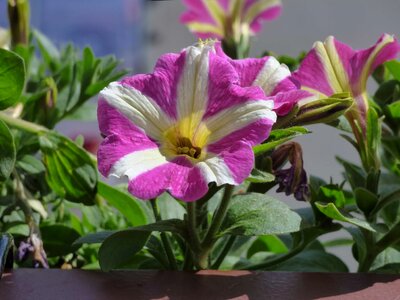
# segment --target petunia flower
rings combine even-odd
[[[282,8],[280,0],[183,0],[188,9],[181,17],[181,22],[185,23],[189,28],[193,32],[200,38],[219,38],[217,39],[232,38],[238,42],[243,35],[246,36],[259,32],[262,27],[262,21],[267,21],[276,19],[280,14]]]
[[[311,50],[303,60],[298,71],[293,75],[301,84],[302,88],[311,92],[321,98],[326,98],[338,94],[348,93],[354,99],[355,103],[346,114],[347,118],[351,121],[351,125],[361,128],[363,135],[366,129],[366,116],[368,109],[367,82],[368,78],[375,69],[384,62],[395,58],[399,50],[399,45],[396,39],[392,35],[383,34],[374,46],[361,50],[355,50],[331,36],[326,39],[325,42],[316,42]]]
[[[237,185],[243,182],[249,175],[254,165],[254,157],[252,146],[263,142],[268,136],[271,128],[276,119],[276,115],[273,111],[273,98],[267,97],[261,88],[256,86],[240,86],[240,77],[229,61],[216,53],[213,41],[189,47],[178,54],[170,53],[160,57],[152,74],[138,75],[126,78],[119,82],[112,83],[100,93],[98,116],[100,131],[105,138],[98,150],[98,164],[100,172],[105,176],[129,177],[128,190],[135,196],[141,199],[151,199],[168,190],[174,197],[186,201],[194,201],[202,197],[208,191],[208,183],[214,182],[218,185],[228,184]]]

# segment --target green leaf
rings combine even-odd
[[[366,185],[366,179],[367,175],[364,170],[360,167],[339,157],[336,157],[337,161],[342,164],[345,169],[345,173],[344,174],[353,189],[357,188],[358,187],[365,187]]]
[[[0,48],[0,110],[3,110],[17,103],[22,92],[24,86],[25,78],[25,68],[23,59],[19,56],[12,52]]]
[[[133,256],[141,250],[145,245],[151,233],[145,231],[123,230],[115,233],[107,238],[102,244],[99,250],[99,260],[100,266],[103,271],[109,271],[113,269],[119,268],[126,264],[130,262]]]
[[[146,215],[141,206],[135,198],[130,195],[119,190],[103,182],[99,181],[97,191],[99,195],[106,199],[109,204],[114,207],[123,214],[132,226],[136,226],[145,225],[147,221]]]
[[[31,155],[24,155],[23,157],[16,162],[16,166],[21,169],[28,173],[33,175],[41,173],[45,171],[45,167],[41,161],[35,157]]]
[[[269,270],[280,271],[303,272],[348,272],[347,266],[336,256],[322,251],[314,250],[307,250],[293,257],[282,263],[268,269]]]
[[[165,220],[141,226],[132,227],[125,230],[149,232],[150,233],[154,231],[161,232],[170,232],[178,234],[185,236],[186,228],[185,230],[185,225],[183,221],[178,219],[168,219],[170,220]],[[85,243],[89,244],[96,243],[101,243],[107,238],[115,233],[120,231],[101,231],[103,232],[91,233],[80,238],[73,243],[76,244],[81,244]]]
[[[85,150],[79,147],[72,141],[53,132],[40,134],[39,139],[40,147],[43,154],[43,158],[46,169],[46,178],[47,182],[54,192],[60,196],[70,201],[90,205],[94,204],[94,200],[97,193],[97,171],[93,162]]]
[[[378,268],[373,270],[372,273],[385,274],[400,274],[400,263],[391,263],[384,265]]]
[[[103,231],[94,233],[90,233],[86,235],[79,238],[73,242],[73,245],[92,244],[102,243],[104,240],[113,234],[117,232],[116,230],[112,230],[108,231]]]
[[[181,203],[174,198],[168,193],[163,193],[162,195],[158,197],[157,203],[161,217],[163,220],[174,219],[184,219],[184,215],[186,214],[186,210],[181,204]]]
[[[291,127],[289,128],[272,130],[268,139],[265,143],[253,147],[253,152],[254,150],[255,155],[259,155],[265,152],[269,151],[282,144],[296,137],[301,135],[310,133],[306,128],[299,126],[294,126],[296,127]]]
[[[399,264],[400,262],[400,251],[397,250],[393,248],[389,247],[380,253],[378,255],[375,259],[371,267],[372,270],[376,269],[385,268],[387,271],[387,265]]]
[[[330,185],[321,186],[320,188],[319,195],[318,199],[322,202],[330,202],[334,203],[337,207],[342,207],[346,204],[346,200],[343,192],[341,188],[337,185],[333,184],[328,184]]]
[[[265,183],[272,182],[275,180],[275,176],[273,174],[263,171],[257,169],[253,169],[251,172],[250,176],[246,179],[246,181],[254,183]]]
[[[287,205],[280,201],[272,198],[266,195],[253,193],[234,196],[231,205],[227,212],[226,218],[222,227],[224,234],[245,235],[267,235],[288,233],[300,230],[301,220],[300,216],[289,208]]]
[[[13,135],[12,134],[7,126],[4,122],[0,120],[0,182],[4,181],[8,179],[14,168],[16,157],[16,152]]]
[[[396,119],[400,119],[400,101],[397,101],[392,103],[388,105],[387,104],[387,108],[391,118]]]
[[[49,257],[62,256],[67,254],[72,253],[77,250],[79,246],[75,244],[73,245],[74,241],[78,239],[80,235],[77,231],[64,225],[57,224],[53,225],[44,225],[40,227],[44,248],[46,252]]]
[[[400,86],[400,82],[397,80],[390,80],[382,83],[377,90],[374,96],[374,100],[382,107],[386,107],[384,106],[391,103],[399,99]]]
[[[100,248],[99,253],[99,260],[102,271],[109,271],[116,268],[120,268],[129,263],[134,255],[140,251],[145,246],[150,235],[154,231],[166,232],[165,231],[178,233],[184,235],[185,228],[182,220],[170,219],[172,220],[166,220],[151,224],[132,228],[114,233],[105,239]]]
[[[288,249],[284,243],[277,236],[273,235],[266,235],[258,237],[255,241],[254,241],[250,247],[247,252],[247,257],[249,258],[255,254],[259,252],[271,252],[277,254],[285,253],[289,250]]]
[[[372,193],[366,189],[364,188],[359,187],[354,190],[355,197],[357,205],[360,209],[362,211],[367,214],[368,214],[374,209],[378,202],[378,196]]]
[[[368,222],[352,217],[352,216],[340,211],[339,210],[333,203],[329,203],[327,204],[319,202],[314,203],[318,209],[324,214],[330,218],[334,220],[345,222],[361,227],[370,231],[374,232],[376,231]]]
[[[385,65],[394,78],[400,81],[400,61],[395,60],[391,60],[393,61],[386,62]]]
[[[57,67],[53,65],[55,64],[59,61],[60,55],[59,51],[57,49],[51,41],[44,35],[37,30],[34,30],[33,33],[38,45],[42,56],[47,65],[53,70]]]

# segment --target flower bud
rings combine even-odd
[[[27,0],[8,0],[8,14],[10,26],[11,36],[11,43],[13,48],[18,44],[28,45],[29,35],[30,14],[29,1]]]
[[[290,142],[279,147],[272,153],[272,157],[274,173],[279,186],[276,192],[283,192],[287,195],[293,194],[296,200],[305,201],[309,195],[309,191],[306,171],[304,170],[302,152],[301,146],[295,142]],[[281,169],[288,160],[291,165],[289,169]]]
[[[329,98],[322,99],[311,101],[307,103],[303,104],[298,104],[298,111],[292,120],[295,125],[307,125],[319,123],[329,123],[334,121],[343,114],[353,105],[354,101],[351,97],[349,93],[342,93],[340,94],[336,94]]]

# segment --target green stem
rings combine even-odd
[[[188,202],[187,205],[187,215],[188,231],[191,249],[192,249],[194,253],[198,253],[201,249],[200,240],[197,230],[197,217],[196,202]]]
[[[164,249],[166,253],[169,262],[170,268],[174,270],[178,270],[178,266],[172,249],[171,242],[167,233],[161,231],[160,235]],[[157,199],[153,199],[150,201],[152,206],[153,211],[156,221],[161,221],[161,217],[157,206]]]
[[[368,272],[370,269],[376,257],[379,253],[377,250],[377,246],[375,242],[375,234],[367,230],[362,229],[366,246],[366,253],[365,257],[361,260],[358,268],[358,272]]]
[[[226,242],[223,248],[219,254],[217,258],[213,264],[212,263],[211,269],[219,269],[220,266],[224,260],[226,256],[229,252],[235,241],[237,237],[238,236],[231,235]]]
[[[41,239],[41,234],[39,226],[36,223],[33,215],[33,211],[28,201],[28,197],[23,183],[18,173],[14,170],[13,174],[15,182],[15,187],[16,203],[21,209],[24,214],[26,222],[29,228],[29,239],[34,249],[33,254],[34,259],[41,264],[44,268],[48,268],[47,256],[45,252],[43,247],[43,243]]]
[[[201,244],[201,252],[199,256],[199,264],[201,268],[208,268],[208,257],[211,250],[215,242],[216,236],[222,224],[229,206],[232,197],[234,186],[230,185],[226,185],[223,197],[219,206],[214,215],[210,226],[208,230],[206,235]]]
[[[394,244],[398,242],[400,242],[400,222],[393,227],[375,244],[375,248],[377,253],[378,254],[383,251],[387,248]]]
[[[43,126],[38,125],[34,123],[23,120],[18,118],[14,118],[8,115],[3,112],[0,112],[0,119],[8,125],[15,128],[28,132],[32,133],[37,134],[41,132],[45,132],[49,131],[49,129]]]

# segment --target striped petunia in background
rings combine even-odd
[[[219,38],[217,39],[232,38],[238,42],[243,35],[251,35],[260,31],[262,27],[262,22],[276,19],[281,14],[282,6],[280,0],[184,0],[187,10],[181,17],[181,22],[187,25],[189,29],[201,38]]]

